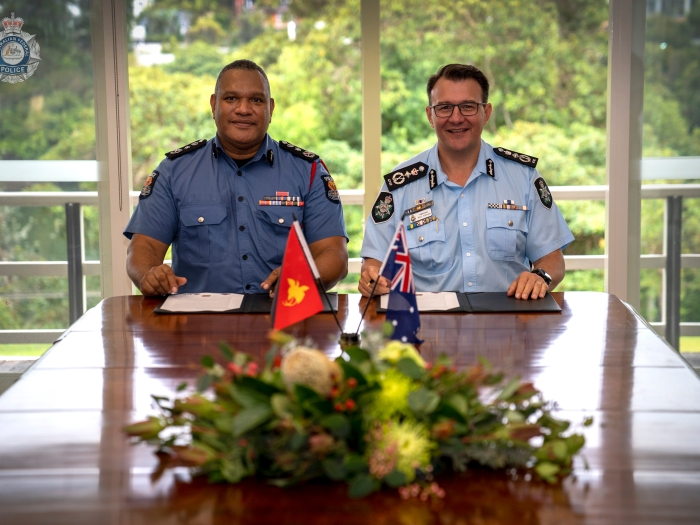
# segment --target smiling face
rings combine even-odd
[[[426,107],[426,113],[431,125],[435,130],[437,137],[439,150],[446,154],[456,154],[463,155],[479,151],[482,131],[491,114],[492,109],[491,105],[479,106],[476,115],[466,117],[461,114],[458,107],[454,108],[451,117],[437,117],[431,107]],[[481,102],[483,98],[482,89],[478,82],[471,78],[459,81],[449,80],[443,77],[438,80],[431,92],[431,105],[442,104],[460,104],[468,102]]]
[[[262,76],[258,71],[243,69],[232,69],[225,72],[221,77],[218,93],[211,95],[210,102],[213,116],[216,122],[217,131],[224,150],[233,158],[247,158],[252,156],[256,153],[266,134],[274,108],[274,100],[270,96]]]

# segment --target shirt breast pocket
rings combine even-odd
[[[281,265],[289,234],[293,221],[293,213],[301,223],[303,219],[303,215],[297,206],[294,211],[288,207],[269,207],[269,209],[259,209],[257,213],[260,237],[258,245],[258,251],[264,260],[277,266]]]
[[[503,261],[514,261],[519,253],[524,253],[526,236],[528,231],[527,216],[528,211],[493,209],[486,209],[486,241],[488,253],[492,260]]]
[[[412,262],[417,267],[433,273],[442,273],[446,271],[451,267],[452,263],[450,259],[450,251],[446,242],[444,228],[439,228],[437,232],[433,222],[429,224],[406,232],[407,236],[407,243]]]
[[[203,205],[188,205],[181,208],[180,212],[182,251],[185,258],[192,262],[220,262],[226,257],[228,249],[228,238],[227,209],[225,205],[201,204]]]

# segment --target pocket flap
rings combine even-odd
[[[487,229],[496,228],[514,229],[523,232],[528,232],[527,217],[528,210],[506,210],[490,208],[486,210],[486,223]]]
[[[292,207],[283,207],[271,206],[263,208],[270,208],[268,209],[259,209],[259,214],[267,221],[274,226],[287,228],[291,227],[294,219],[293,214],[297,215],[297,219],[301,222],[302,216],[300,212],[289,209]]]
[[[222,205],[217,205],[203,204],[201,205],[191,205],[181,208],[180,213],[180,221],[186,226],[211,225],[220,224],[226,218],[227,214],[226,206]]]
[[[412,230],[407,230],[407,243],[409,250],[420,246],[424,246],[432,242],[445,242],[445,234],[444,229],[441,224],[438,227],[438,231],[436,232],[435,222],[430,223]]]

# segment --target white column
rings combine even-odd
[[[127,240],[121,233],[131,214],[129,194],[131,186],[131,161],[128,86],[126,0],[94,0],[90,2],[92,35],[98,177],[98,189],[99,229],[102,297],[132,294],[132,285],[125,271]]]
[[[605,290],[635,307],[639,308],[640,278],[641,162],[644,72],[644,54],[646,6],[645,0],[610,0],[608,74],[607,128],[607,177],[608,189],[606,193],[606,239]]]
[[[364,199],[363,216],[363,222],[370,212],[382,184],[381,171],[381,108],[380,104],[381,82],[380,55],[380,0],[361,0],[362,72],[362,126]]]

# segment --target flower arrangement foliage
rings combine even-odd
[[[348,482],[350,497],[362,497],[385,485],[398,489],[403,497],[441,497],[445,494],[434,479],[443,470],[465,471],[471,463],[494,469],[514,468],[527,469],[549,483],[571,473],[573,458],[585,444],[583,435],[569,431],[570,423],[553,417],[551,404],[544,401],[540,392],[531,384],[517,379],[506,380],[484,360],[466,371],[458,371],[445,356],[427,364],[413,346],[395,341],[386,343],[380,334],[366,334],[366,348],[350,347],[335,362],[319,351],[277,331],[262,370],[248,355],[220,345],[227,365],[221,366],[210,357],[203,358],[204,374],[198,379],[197,392],[174,400],[153,396],[161,413],[124,429],[130,436],[155,445],[177,463],[188,465],[214,482],[237,482],[251,475],[267,478],[273,485],[284,486],[319,477]]]

